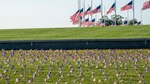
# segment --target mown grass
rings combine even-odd
[[[150,25],[147,25],[143,26],[127,26],[119,27],[121,26],[113,27],[99,27],[81,28],[50,28],[28,29],[6,29],[0,30],[0,40],[41,40],[64,39],[109,39],[114,38],[112,39],[123,38],[150,38]]]
[[[14,84],[16,80],[16,78],[20,78],[19,84],[27,84],[29,79],[33,79],[32,84],[45,84],[43,83],[52,84],[56,84],[58,81],[58,84],[80,84],[78,83],[87,84],[114,84],[115,81],[120,84],[136,84],[140,82],[140,80],[142,84],[146,84],[150,83],[150,50],[148,49],[138,49],[134,50],[135,49],[131,50],[27,50],[29,51],[21,50],[13,51],[15,50],[7,51],[4,50],[0,51],[0,83],[4,84],[6,83],[6,78],[10,76],[10,80],[7,80],[10,84]],[[48,72],[51,72],[49,80],[48,78],[47,78]],[[33,78],[33,73],[37,72],[35,78]],[[73,73],[70,73],[71,69],[75,69]],[[11,69],[14,64],[14,69],[11,70]],[[2,78],[1,74],[5,74]],[[17,71],[16,75],[13,73]],[[22,67],[25,66],[26,64],[26,67]],[[116,75],[119,74],[118,76]]]

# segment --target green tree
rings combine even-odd
[[[137,19],[133,19],[129,21],[129,25],[133,25],[133,21],[135,25],[136,24],[138,23]]]
[[[122,23],[122,19],[123,19],[125,18],[120,15],[116,15],[116,18],[114,14],[113,16],[112,14],[111,19],[115,24],[115,19],[116,21],[117,26],[118,25],[121,25]]]
[[[101,22],[105,23],[106,26],[109,26],[113,24],[113,21],[112,20],[108,18],[109,17],[105,15],[105,17],[104,15],[102,20],[102,18],[98,20]]]

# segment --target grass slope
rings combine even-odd
[[[53,28],[45,29],[47,28],[41,29],[43,28],[37,29],[9,29],[0,30],[0,40],[42,40],[59,39],[98,39],[119,38],[150,38],[150,25],[145,25],[147,26],[133,26],[119,27],[121,26],[115,27],[100,27],[82,28]]]

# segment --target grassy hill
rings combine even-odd
[[[129,26],[119,27],[121,26],[113,27],[99,27],[81,28],[48,28],[30,29],[1,29],[0,32],[0,40],[43,40],[60,39],[100,39],[121,38],[150,38],[150,25],[147,25],[143,26]]]

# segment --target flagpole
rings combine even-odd
[[[83,12],[85,12],[85,0],[84,0],[83,4],[84,8],[83,6]],[[85,16],[84,15],[83,20],[85,20]],[[85,23],[84,26],[85,28]]]
[[[90,18],[90,15],[88,13],[88,18]],[[89,3],[88,5],[88,9],[90,7]]]
[[[96,25],[97,19],[97,12],[95,15],[95,22],[94,27]]]
[[[133,4],[133,25],[135,25],[134,18],[135,20],[135,13],[134,4],[135,6],[134,0],[132,0]]]
[[[93,0],[91,0],[91,9],[93,9]],[[91,15],[91,21],[93,18],[92,13]]]
[[[80,4],[81,6],[80,1],[80,0],[78,0],[78,10],[80,10]],[[78,27],[80,27],[80,15],[78,18]]]
[[[104,16],[106,16],[105,5],[104,7]],[[104,23],[106,26],[105,22],[106,23],[104,19]]]
[[[115,1],[115,27],[117,25],[117,21],[116,14],[116,0]]]
[[[129,25],[129,10],[127,10],[127,25]]]
[[[143,17],[143,13],[141,8],[141,23],[142,25]]]
[[[101,17],[103,21],[103,0],[101,0]]]

